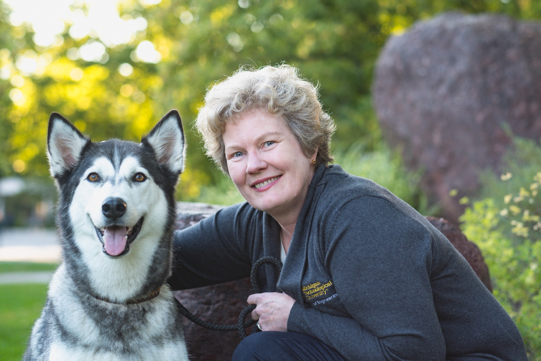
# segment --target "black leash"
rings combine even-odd
[[[219,325],[210,323],[200,319],[189,311],[179,302],[177,302],[180,313],[190,320],[198,325],[212,330],[221,331],[232,331],[237,330],[241,339],[247,337],[245,329],[256,324],[257,321],[251,320],[245,321],[246,316],[250,314],[256,307],[256,305],[249,305],[242,310],[239,316],[238,323],[235,325]],[[257,270],[264,264],[272,264],[280,273],[282,266],[281,262],[277,258],[269,256],[260,258],[252,267],[250,278],[252,286],[256,294],[261,292],[257,281]],[[256,333],[260,330],[258,329],[251,331]]]

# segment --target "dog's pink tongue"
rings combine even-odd
[[[105,250],[108,254],[112,256],[116,256],[122,253],[126,247],[127,235],[126,231],[126,227],[113,226],[105,228],[104,235],[103,237]]]

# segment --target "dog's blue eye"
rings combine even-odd
[[[136,182],[143,182],[148,178],[142,173],[138,173],[134,175],[133,180]]]
[[[87,180],[91,182],[97,182],[99,179],[99,175],[96,173],[91,173],[87,176]]]

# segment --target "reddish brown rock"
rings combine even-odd
[[[443,218],[427,217],[427,220],[439,230],[442,234],[446,236],[456,249],[462,254],[473,269],[476,274],[489,291],[492,292],[492,288],[488,266],[486,264],[480,250],[475,243],[471,242],[467,238],[458,227],[452,224]]]
[[[433,201],[437,201],[442,205],[444,217],[456,224],[465,207],[457,201],[463,196],[474,196],[478,187],[478,171],[486,168],[499,172],[502,156],[510,142],[506,126],[516,135],[538,140],[541,136],[541,22],[520,22],[503,15],[465,15],[457,13],[448,13],[414,25],[403,35],[390,38],[385,45],[377,62],[373,90],[374,105],[385,137],[390,146],[402,152],[404,160],[410,169],[423,169],[425,173],[421,185]],[[448,194],[455,188],[459,192],[456,198]]]
[[[177,202],[177,217],[175,227],[178,231],[189,227],[197,223],[203,219],[213,214],[223,207],[221,206],[203,203],[187,202]]]

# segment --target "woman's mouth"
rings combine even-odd
[[[268,185],[273,182],[274,182],[280,178],[282,176],[278,176],[266,180],[260,183],[258,183],[252,186],[253,187],[257,189],[259,189]]]

